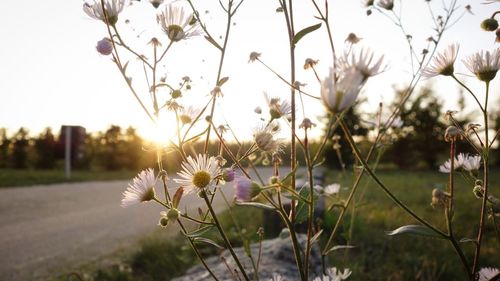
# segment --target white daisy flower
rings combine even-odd
[[[324,188],[324,193],[328,195],[330,195],[337,194],[340,190],[340,184],[336,183],[328,185]]]
[[[210,187],[214,185],[215,180],[221,173],[220,169],[215,157],[209,157],[206,155],[198,154],[197,158],[194,159],[190,156],[187,157],[187,163],[185,160],[182,164],[182,171],[177,174],[182,178],[178,179],[174,179],[174,181],[184,187],[184,193],[187,194]]]
[[[459,48],[459,43],[455,43],[449,45],[443,52],[436,55],[433,60],[433,64],[425,68],[422,72],[422,76],[426,78],[430,78],[439,75],[450,76],[454,74],[454,64],[456,60]]]
[[[170,40],[176,42],[196,36],[203,34],[199,27],[198,22],[192,23],[193,18],[193,14],[187,14],[182,7],[180,7],[170,4],[171,5],[166,5],[165,9],[158,15],[157,20],[161,25],[163,30],[167,35]]]
[[[492,268],[491,267],[487,268],[481,268],[481,269],[478,273],[479,278],[478,281],[488,281],[497,276],[500,274],[500,270],[496,268]]]
[[[353,105],[359,93],[363,83],[363,77],[359,72],[352,68],[336,81],[334,78],[334,71],[331,67],[330,72],[330,76],[326,78],[322,83],[321,92],[321,99],[323,103],[332,113],[336,114]]]
[[[387,10],[392,10],[394,6],[394,4],[393,0],[381,0],[376,4],[379,6]]]
[[[262,151],[270,154],[277,153],[281,152],[283,147],[283,142],[281,139],[277,139],[275,136],[279,131],[279,127],[276,123],[272,122],[267,125],[262,125],[254,129],[254,140],[258,148]]]
[[[127,0],[104,0],[104,5],[105,11],[110,25],[115,25],[118,20],[118,14],[123,11],[124,7],[128,5],[129,1]],[[85,2],[83,5],[83,9],[86,14],[92,18],[106,22],[105,14],[102,8],[101,0],[94,0],[91,2]]]
[[[284,278],[279,274],[274,273],[273,276],[273,278],[267,280],[270,281],[285,281],[285,278]]]
[[[467,155],[464,159],[462,166],[464,170],[469,171],[474,171],[479,170],[481,163],[481,159],[480,155],[477,155],[473,156]]]
[[[383,72],[386,68],[386,66],[383,66],[383,61],[384,55],[380,56],[378,59],[374,59],[374,54],[372,50],[368,48],[362,48],[357,55],[354,51],[352,54],[345,54],[343,57],[339,58],[339,66],[341,71],[348,72],[352,67],[361,73],[363,78],[363,83],[370,77],[374,76]]]
[[[466,66],[471,72],[475,74],[478,79],[485,82],[488,82],[494,79],[498,70],[500,69],[500,48],[497,49],[491,53],[488,51],[485,52],[483,51],[473,54],[463,61]]]
[[[340,281],[345,280],[350,276],[352,272],[348,269],[344,269],[344,271],[342,272],[334,267],[333,268],[327,269],[327,275],[324,275],[316,277],[313,281]]]
[[[141,172],[133,179],[133,183],[128,186],[127,190],[123,192],[123,198],[121,202],[121,207],[126,207],[137,204],[142,202],[146,202],[152,200],[155,196],[155,192],[154,187],[156,183],[156,178],[154,174],[154,170],[151,168]]]
[[[462,153],[455,157],[454,166],[454,170],[456,170],[462,168],[463,164],[465,161],[466,156]],[[450,173],[451,169],[451,159],[449,159],[439,167],[439,171],[442,173]]]

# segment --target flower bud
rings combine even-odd
[[[484,190],[482,186],[480,185],[476,185],[475,187],[474,185],[473,191],[474,195],[478,198],[480,199],[483,198],[484,194]]]
[[[290,230],[287,228],[283,228],[279,235],[279,236],[281,239],[285,239],[289,237],[290,235]]]
[[[167,212],[166,217],[169,219],[167,220],[173,221],[177,220],[179,217],[180,212],[176,209],[173,208],[171,209]]]
[[[492,18],[489,18],[481,22],[481,28],[486,31],[495,31],[499,26],[498,22],[496,19]]]
[[[176,99],[177,98],[181,97],[182,95],[182,94],[181,90],[177,89],[175,90],[173,90],[171,94],[172,98]]]
[[[222,175],[223,180],[227,182],[231,182],[233,181],[235,177],[235,173],[234,169],[230,168],[227,168],[223,170]]]
[[[167,217],[165,216],[166,217],[161,217],[159,220],[159,221],[158,225],[162,227],[167,227],[168,223],[168,221],[169,221]]]
[[[113,47],[111,41],[107,38],[103,38],[103,39],[97,42],[96,49],[101,55],[110,55],[112,52],[113,51]]]

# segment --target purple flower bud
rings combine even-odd
[[[101,54],[104,55],[109,55],[112,53],[113,49],[113,47],[111,41],[107,38],[103,38],[103,39],[97,42],[96,50]]]
[[[234,169],[230,168],[225,168],[222,174],[224,181],[228,182],[232,182],[235,178],[235,173]]]
[[[249,179],[245,177],[240,176],[236,176],[234,182],[236,200],[239,201],[245,202],[250,201],[256,196],[260,193],[261,189],[260,185],[255,182],[253,182]]]

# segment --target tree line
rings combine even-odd
[[[443,139],[444,133],[449,123],[444,117],[443,99],[436,95],[430,87],[423,87],[406,105],[401,111],[397,127],[385,129],[390,131],[382,144],[380,160],[382,164],[388,164],[403,169],[434,169],[448,157],[448,148]],[[112,170],[136,170],[152,166],[156,163],[156,147],[149,141],[142,138],[133,127],[123,128],[112,124],[107,130],[95,133],[86,133],[73,156],[72,165],[73,169]],[[6,128],[0,128],[0,169],[62,169],[64,161],[64,142],[60,132],[56,136],[49,127],[36,136],[30,136],[27,129],[21,128],[9,137]],[[328,167],[339,168],[352,166],[354,161],[352,153],[339,128],[331,131],[324,155],[325,163]],[[376,116],[370,119],[358,113],[359,104],[346,112],[345,119],[364,148],[368,151],[370,144],[370,131],[374,131]],[[457,102],[459,113],[454,116],[463,127],[474,119],[474,113],[466,111],[465,103],[462,99]],[[175,152],[169,154],[164,161],[166,168],[180,164],[180,156]],[[457,151],[465,153],[473,153],[468,145],[458,142]],[[494,163],[500,166],[500,150],[498,146],[492,154]],[[497,132],[500,128],[500,109],[493,119]],[[216,154],[219,149],[218,143],[214,142],[209,145],[209,152]],[[235,155],[242,148],[235,144],[228,144]],[[286,147],[281,159],[288,161],[290,148]],[[313,151],[319,147],[319,143],[311,143]],[[270,160],[263,156],[260,164],[265,164]],[[193,147],[204,144],[193,143]]]

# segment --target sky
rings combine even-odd
[[[27,127],[33,136],[49,126],[58,132],[61,125],[82,125],[90,132],[104,130],[112,124],[136,127],[143,136],[153,139],[155,129],[131,94],[116,67],[108,57],[98,54],[95,49],[96,43],[106,36],[105,24],[90,18],[82,10],[83,1],[53,0],[49,1],[27,0],[23,1],[7,1],[0,10],[0,34],[3,43],[0,48],[0,127],[6,127],[12,134],[21,126]],[[283,14],[275,12],[279,1],[261,0],[246,0],[234,18],[222,75],[230,78],[222,88],[224,96],[218,103],[215,122],[236,128],[240,138],[249,138],[253,128],[259,124],[259,117],[253,110],[259,105],[265,110],[264,92],[283,99],[289,99],[289,87],[258,63],[248,63],[248,55],[254,51],[262,53],[261,59],[286,78],[290,77],[286,27]],[[360,97],[368,100],[362,111],[373,112],[380,101],[388,105],[394,98],[394,86],[402,87],[411,77],[407,43],[400,30],[384,16],[376,12],[368,17],[360,0],[329,0],[330,22],[337,53],[346,48],[344,40],[351,31],[363,38],[359,44],[370,48],[378,55],[383,55],[389,67],[387,71],[371,79],[365,87]],[[184,76],[189,75],[193,81],[192,88],[182,99],[183,104],[199,106],[207,101],[210,90],[215,86],[219,54],[202,36],[173,44],[166,58],[163,70],[168,82],[174,85]],[[463,13],[465,5],[470,4],[474,15],[468,13],[445,34],[438,50],[453,42],[460,42],[460,49],[455,70],[478,95],[481,100],[484,95],[484,86],[471,76],[461,61],[467,56],[481,50],[493,50],[499,46],[494,44],[494,34],[482,31],[479,27],[481,21],[500,8],[500,3],[485,5],[473,0],[459,1],[457,15]],[[142,52],[151,53],[147,44],[154,35],[166,46],[169,40],[155,25],[156,10],[147,2],[143,0],[126,9],[119,17],[118,27],[128,42]],[[326,76],[332,60],[326,29],[323,27],[307,36],[297,44],[297,80],[307,84],[303,90],[319,97],[320,87],[312,72],[303,70],[302,65],[306,58],[319,59],[318,71],[321,78]],[[432,33],[432,25],[425,1],[396,1],[396,12],[401,9],[404,27],[413,37],[413,42],[418,52],[426,45],[425,41]],[[224,17],[217,0],[193,0],[209,30],[221,42],[225,27]],[[422,83],[432,83],[448,109],[457,109],[458,86],[449,77],[438,77]],[[311,0],[294,1],[296,30],[318,23]],[[141,66],[132,59],[130,70],[141,96],[149,107],[147,87],[141,86]],[[326,112],[318,101],[305,97],[306,116],[314,120]],[[492,108],[498,105],[498,78],[492,82]],[[173,124],[169,121],[162,130],[162,137],[173,137]],[[442,1],[433,0],[431,6],[437,15],[442,13]],[[187,6],[184,1],[177,1],[175,5]],[[316,128],[316,135],[322,131]]]

